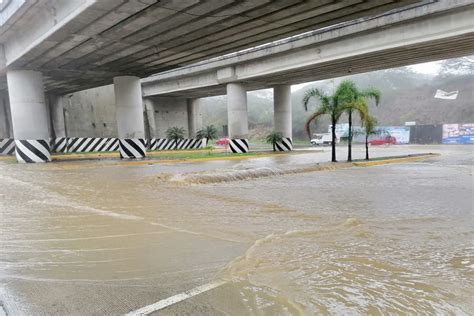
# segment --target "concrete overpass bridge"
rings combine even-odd
[[[241,82],[247,90],[269,89],[276,85],[289,85],[414,64],[469,55],[474,53],[474,1],[451,1],[447,0],[390,11],[379,15],[338,24],[235,53],[156,74],[142,80],[143,96],[169,96],[194,98],[226,94],[226,84],[230,82]]]
[[[342,23],[247,50],[151,76],[142,80],[143,96],[149,98],[164,97],[189,98],[193,99],[207,96],[228,94],[228,121],[230,137],[241,139],[239,148],[244,145],[248,134],[248,123],[245,91],[269,88],[274,88],[274,130],[282,133],[286,141],[278,147],[282,150],[291,150],[292,129],[291,122],[290,85],[352,74],[474,54],[474,4],[470,1],[440,1],[391,11],[375,16]]]
[[[29,0],[5,0],[0,6],[0,40],[1,46],[0,73],[7,75],[0,80],[0,88],[8,92],[18,161],[50,161],[46,94],[53,99],[52,108],[61,100],[57,96],[114,82],[115,90],[118,132],[122,157],[139,158],[145,156],[142,97],[188,97],[190,113],[196,112],[197,97],[229,93],[229,134],[240,146],[245,143],[247,131],[247,111],[245,90],[277,86],[275,93],[275,127],[291,140],[289,84],[417,62],[469,54],[473,53],[473,0],[448,0],[444,1],[412,0],[406,1],[384,0],[373,1],[353,0],[340,1],[332,0],[224,0],[220,1],[192,0],[79,0],[75,1]],[[242,50],[307,32],[314,32],[246,51]],[[139,79],[155,73],[162,73],[142,81],[143,91]],[[241,52],[209,60],[236,51]]]

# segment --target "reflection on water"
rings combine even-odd
[[[229,297],[242,303],[239,308],[229,304],[224,312],[232,314],[427,314],[471,314],[474,310],[474,255],[472,151],[456,148],[457,154],[446,154],[431,162],[274,176],[254,180],[182,186],[157,175],[161,172],[174,172],[168,167],[152,166],[92,168],[82,168],[81,163],[69,163],[66,170],[53,164],[38,166],[0,165],[0,255],[0,300],[4,305],[15,306],[25,313],[41,305],[35,303],[44,283],[54,282],[54,288],[66,294],[59,298],[67,306],[74,296],[87,297],[95,289],[83,290],[81,284],[109,286],[107,292],[98,292],[91,297],[107,303],[106,296],[113,292],[121,301],[116,310],[124,312],[145,304],[136,301],[149,294],[152,302],[191,287],[192,279],[199,285],[218,277],[229,282],[218,291],[229,291]],[[207,304],[217,303],[221,293],[209,293]],[[245,161],[245,168],[251,168],[251,161]],[[200,171],[213,169],[208,164]],[[306,164],[310,158],[306,155],[302,160]],[[188,172],[198,167],[186,166]]]

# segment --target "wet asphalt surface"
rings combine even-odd
[[[330,153],[327,147],[318,152],[303,149],[291,155],[193,163],[141,164],[125,164],[117,160],[79,161],[32,165],[22,165],[0,162],[0,305],[8,315],[116,315],[123,314],[202,285],[223,280],[224,285],[160,310],[156,314],[242,315],[423,313],[472,315],[474,290],[473,168],[474,146],[412,146],[371,147],[373,157],[435,152],[441,155],[428,160],[386,165],[273,176],[240,181],[196,184],[169,180],[197,173],[232,174],[264,168],[295,168],[329,161]],[[354,158],[364,158],[363,148],[355,147]],[[341,147],[338,151],[340,161],[345,158],[345,150]]]

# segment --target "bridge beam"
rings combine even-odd
[[[10,103],[14,138],[15,138],[16,154],[18,162],[25,163],[34,163],[51,161],[50,152],[49,135],[48,112],[45,100],[43,78],[42,73],[35,71],[23,70],[7,71],[7,79]]]
[[[276,143],[276,149],[279,151],[292,151],[292,123],[291,100],[291,85],[278,85],[273,88],[274,96],[274,131],[282,134],[283,138],[282,142]]]
[[[245,88],[241,83],[228,83],[227,86],[228,123],[228,127],[230,142],[230,147],[233,152],[238,153],[245,153],[249,151],[248,134],[248,119],[247,96]]]
[[[138,159],[146,157],[146,142],[144,126],[141,85],[139,77],[131,76],[114,77],[114,86],[116,107],[117,125],[120,147],[120,156],[124,159]]]

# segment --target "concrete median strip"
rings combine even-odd
[[[155,303],[146,306],[131,312],[127,313],[126,316],[131,316],[148,315],[152,313],[163,309],[172,305],[193,297],[200,294],[216,288],[225,284],[225,281],[216,281],[211,283],[205,284],[184,292],[170,297],[159,301]]]
[[[393,157],[381,158],[376,160],[368,161],[356,161],[352,162],[354,166],[363,167],[381,165],[387,164],[407,162],[418,161],[424,160],[438,156],[439,156],[439,154],[431,153],[427,153],[425,154],[419,154],[411,155],[400,157]]]

